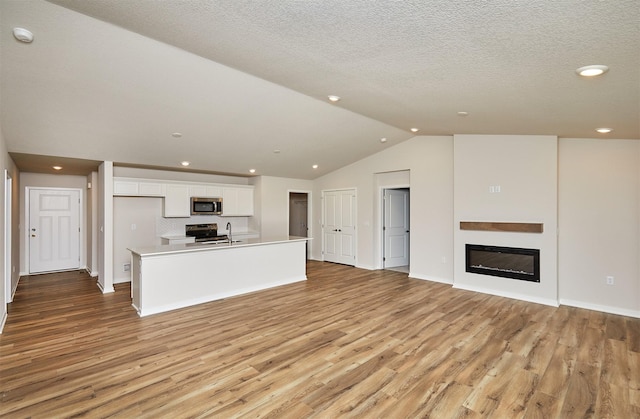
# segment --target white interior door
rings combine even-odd
[[[409,190],[405,189],[384,189],[384,223],[383,227],[384,239],[384,258],[383,256],[384,267],[387,268],[409,265]]]
[[[341,225],[339,229],[340,249],[338,262],[349,265],[355,265],[355,249],[356,211],[356,197],[355,190],[350,190],[346,191],[340,191],[339,207],[341,214]]]
[[[342,190],[338,191],[329,191],[325,192],[323,209],[324,215],[323,242],[324,246],[324,260],[326,261],[346,264],[351,265],[355,265],[355,254],[356,206],[356,195],[355,190]]]
[[[80,191],[68,189],[30,189],[29,198],[29,273],[36,273],[76,269],[80,268]]]
[[[337,200],[341,197],[335,192],[326,192],[323,197],[323,207],[324,223],[323,230],[324,260],[330,262],[338,262],[338,231],[340,223],[339,217],[341,213],[335,209],[339,206],[337,206]]]

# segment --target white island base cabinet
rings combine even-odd
[[[173,245],[144,249],[130,249],[132,253],[132,304],[140,316],[145,316],[212,301],[295,282],[306,280],[306,262],[305,251],[306,239],[284,239],[266,242],[256,241],[230,246],[222,244],[208,246],[204,245]]]

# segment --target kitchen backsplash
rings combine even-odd
[[[231,217],[208,216],[199,215],[187,218],[166,218],[159,216],[156,217],[156,237],[169,236],[180,236],[185,234],[185,225],[191,224],[218,223],[218,230],[225,230],[227,222],[231,222],[234,231],[237,232],[248,231],[248,217]]]

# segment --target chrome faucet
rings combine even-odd
[[[232,238],[232,229],[231,224],[229,221],[226,226],[226,228],[228,232],[228,237],[229,245],[231,245],[233,241]]]

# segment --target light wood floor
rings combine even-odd
[[[92,279],[80,271],[22,278],[3,333],[0,337],[0,417],[122,417],[126,418],[239,417],[332,418],[336,417],[397,418],[431,417],[556,418],[591,417],[640,418],[640,320],[568,307],[555,308],[453,289],[447,285],[410,279],[404,273],[366,270],[312,261],[307,266],[309,281],[139,319],[130,305],[128,284],[117,285],[115,294],[101,295]]]

